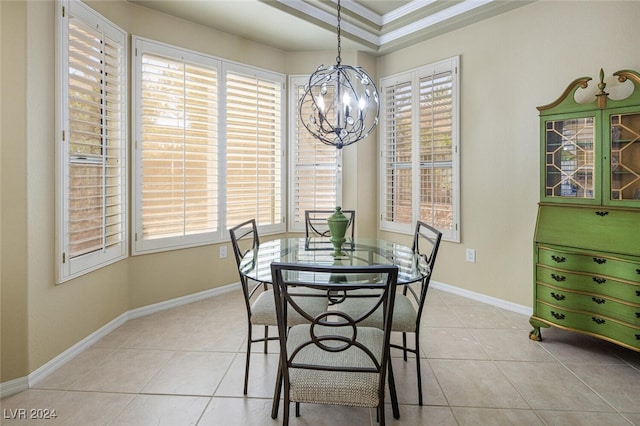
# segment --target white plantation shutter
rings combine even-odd
[[[284,232],[284,219],[282,210],[283,184],[282,175],[283,75],[235,64],[185,49],[133,36],[135,51],[133,96],[135,148],[133,185],[135,207],[132,215],[135,228],[134,255],[215,243],[229,239],[228,228],[248,219],[256,218],[261,233]]]
[[[282,210],[283,192],[282,165],[283,149],[282,145],[283,83],[282,76],[265,73],[250,73],[230,67],[225,74],[226,83],[226,224],[228,228],[247,220],[255,218],[262,233],[284,231],[284,214]]]
[[[382,229],[411,233],[418,218],[438,228],[447,240],[459,241],[459,205],[458,102],[458,57],[412,71],[383,79],[381,86],[382,98],[381,141],[381,224]]]
[[[408,79],[401,78],[396,82],[382,88],[383,106],[383,122],[381,127],[383,131],[384,148],[382,152],[383,170],[383,198],[382,215],[383,221],[393,224],[409,224],[413,223],[412,200],[413,189],[412,180],[412,149],[414,133],[413,128],[413,115],[414,108],[412,98],[412,82]]]
[[[454,69],[431,70],[431,73],[420,78],[420,186],[421,190],[419,219],[433,225],[444,233],[452,234],[455,225],[453,208],[454,204],[453,157],[453,95]]]
[[[135,185],[138,205],[134,214],[136,227],[135,242],[136,253],[210,242],[219,230],[218,181],[218,86],[219,62],[182,52],[144,40],[136,39],[138,74],[136,100],[140,117],[136,130],[136,140]]]
[[[70,1],[59,4],[69,12],[59,15],[58,23],[60,76],[59,98],[61,103],[59,118],[61,141],[58,147],[60,163],[58,175],[59,190],[58,203],[58,227],[59,255],[58,282],[62,282],[127,256],[127,169],[126,34],[80,2]]]
[[[341,203],[340,191],[341,175],[341,151],[332,146],[324,144],[313,137],[300,121],[298,105],[309,77],[290,77],[290,84],[290,159],[290,232],[305,232],[305,210],[332,210]],[[303,113],[311,113],[311,111],[303,111]]]

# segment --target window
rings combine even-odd
[[[383,230],[412,233],[417,220],[422,220],[438,228],[447,240],[459,241],[459,204],[458,75],[458,57],[443,61],[408,72],[381,79],[381,122],[380,126],[381,154],[381,226]]]
[[[226,223],[228,228],[250,219],[255,218],[261,233],[283,232],[285,220],[282,204],[283,198],[283,173],[282,160],[284,153],[282,144],[283,130],[283,77],[242,67],[228,65],[226,69],[226,177]]]
[[[282,210],[282,113],[283,79],[281,75],[233,64],[187,50],[140,38],[134,37],[135,56],[133,74],[135,78],[133,94],[135,148],[134,169],[134,254],[168,250],[214,243],[228,238],[227,228],[248,219],[256,217],[261,233],[285,231]]]
[[[136,113],[134,175],[135,200],[134,221],[135,227],[134,246],[136,253],[206,243],[219,238],[218,185],[218,88],[219,62],[190,52],[181,51],[146,40],[135,39],[136,87],[134,104]]]
[[[332,210],[341,203],[341,151],[332,146],[324,144],[313,137],[300,121],[298,105],[309,77],[295,76],[289,78],[290,132],[290,173],[289,230],[293,232],[305,232],[305,210],[320,209]]]
[[[58,3],[60,7],[57,22],[59,80],[57,90],[58,101],[57,180],[57,281],[62,282],[127,257],[127,136],[126,33],[78,1],[71,0]]]

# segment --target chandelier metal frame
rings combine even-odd
[[[328,67],[322,65],[311,75],[299,104],[299,117],[305,127],[315,138],[328,145],[332,145],[339,149],[363,139],[369,135],[378,124],[379,116],[379,99],[377,89],[373,80],[362,67],[343,65],[341,59],[341,11],[340,0],[337,1],[337,40],[338,44],[336,64]]]

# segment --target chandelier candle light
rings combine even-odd
[[[338,52],[336,59],[337,64],[325,68],[323,64],[311,75],[299,105],[299,115],[304,126],[315,138],[328,145],[332,145],[339,149],[356,142],[368,136],[378,124],[379,108],[379,102],[378,93],[374,82],[363,68],[341,64],[340,0],[337,1],[337,30]]]

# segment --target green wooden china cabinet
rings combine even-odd
[[[534,239],[534,301],[530,339],[542,340],[541,327],[553,326],[592,335],[640,352],[640,73],[626,69],[615,73],[620,90],[632,89],[630,94],[622,99],[614,99],[605,92],[604,73],[601,69],[597,92],[590,102],[576,101],[576,91],[588,88],[589,77],[575,79],[555,102],[538,108],[541,119],[541,193]]]

